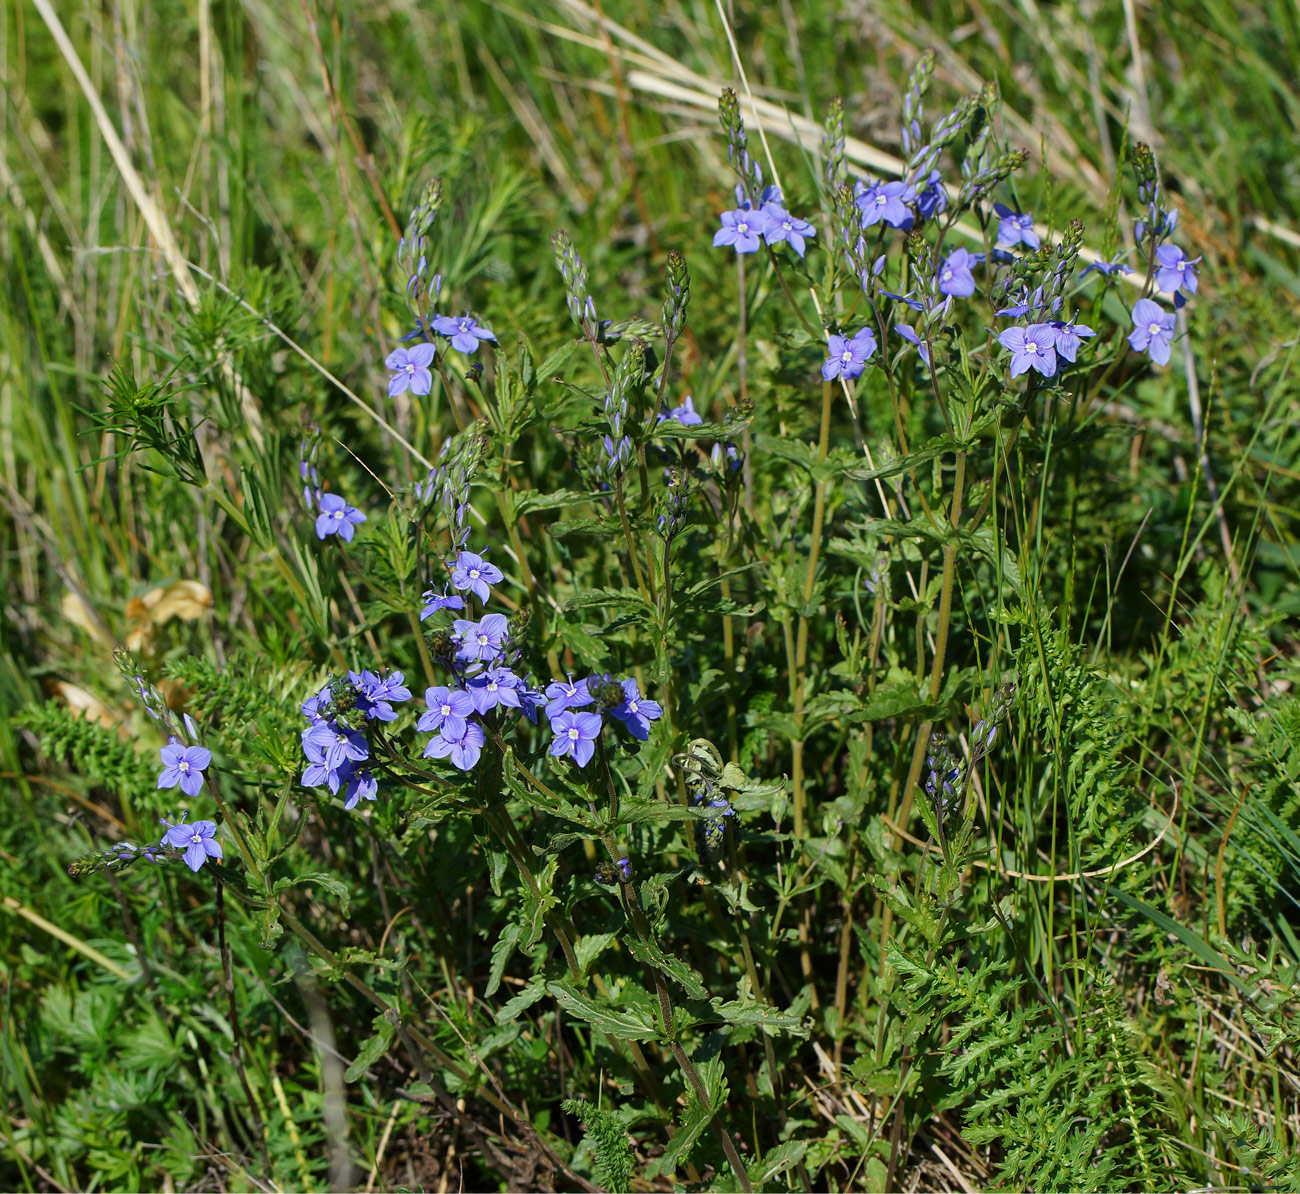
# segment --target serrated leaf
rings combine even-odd
[[[377,1017],[376,1022],[376,1034],[363,1043],[356,1057],[346,1070],[344,1076],[346,1082],[354,1082],[363,1075],[386,1054],[394,1035],[394,1029],[391,1023],[382,1017]]]
[[[678,1166],[685,1163],[698,1139],[713,1118],[712,1109],[704,1105],[692,1094],[681,1124],[654,1165],[655,1173],[674,1173]]]
[[[904,457],[891,460],[875,468],[856,469],[852,468],[846,470],[845,477],[861,481],[870,481],[892,477],[909,470],[942,455],[955,452],[963,448],[970,448],[969,444],[945,436],[934,439]]]
[[[625,1004],[617,1008],[605,1003],[600,1003],[579,992],[566,982],[551,981],[547,989],[560,1005],[571,1015],[591,1025],[598,1030],[620,1039],[648,1041],[658,1037],[658,1031],[644,1010],[634,1005]]]
[[[684,425],[673,419],[666,419],[656,425],[651,434],[651,438],[660,439],[693,439],[711,441],[729,441],[739,439],[749,424],[749,419],[738,419],[724,423],[702,423],[691,425]]]
[[[708,992],[699,974],[681,959],[667,955],[655,942],[629,937],[624,943],[629,952],[639,961],[663,971],[683,988],[689,997],[696,999],[708,999]]]
[[[618,940],[618,934],[614,932],[587,934],[578,940],[573,947],[579,964],[579,969],[582,974],[586,975],[591,964],[602,952]]]
[[[534,490],[516,496],[513,500],[513,507],[516,518],[539,511],[558,508],[592,501],[591,495],[564,490],[558,490],[548,493]]]
[[[522,989],[495,1012],[496,1023],[503,1024],[513,1021],[520,1013],[540,1000],[547,992],[545,978],[537,975]]]
[[[281,878],[274,883],[273,892],[278,893],[291,887],[313,884],[324,888],[340,900],[341,911],[346,915],[350,905],[350,890],[337,876],[324,872],[310,872],[300,875]]]
[[[484,991],[485,996],[490,997],[499,989],[506,965],[519,940],[521,927],[513,922],[506,925],[492,949],[489,979]]]
[[[730,1024],[759,1026],[767,1029],[788,1031],[795,1035],[808,1036],[808,1030],[799,1016],[753,1001],[734,1001],[725,1003],[715,999],[711,1005],[722,1019]]]
[[[801,1162],[808,1147],[808,1142],[804,1140],[789,1140],[768,1151],[762,1160],[746,1167],[752,1182],[755,1186],[764,1186],[776,1176],[793,1168]]]
[[[621,534],[621,523],[615,519],[605,519],[591,518],[589,519],[575,519],[558,521],[546,525],[545,529],[547,534],[555,538],[562,538],[570,535],[585,534],[602,535]]]

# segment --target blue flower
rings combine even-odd
[[[467,662],[493,662],[501,653],[504,640],[508,631],[507,617],[500,614],[488,614],[479,623],[457,618],[453,624],[459,643],[457,658]]]
[[[834,334],[828,336],[829,356],[822,369],[822,375],[825,380],[830,380],[838,376],[850,379],[859,377],[864,370],[865,364],[876,351],[877,345],[874,335],[869,328],[863,328],[850,339]]]
[[[714,247],[733,246],[738,254],[752,253],[758,251],[760,244],[760,236],[764,230],[765,220],[761,213],[755,212],[751,207],[747,206],[724,212],[720,216],[722,226],[715,234],[712,242]]]
[[[1085,277],[1094,270],[1105,276],[1111,276],[1117,273],[1128,274],[1134,273],[1132,267],[1118,260],[1111,262],[1099,260],[1083,268],[1080,277]]]
[[[521,683],[518,692],[520,700],[520,707],[522,711],[535,726],[538,711],[546,706],[547,702],[544,693],[539,690],[529,687]]]
[[[548,700],[545,709],[548,719],[553,721],[564,711],[593,703],[593,698],[588,690],[588,682],[586,678],[575,683],[570,675],[567,681],[554,681],[547,686],[544,694]]]
[[[1085,325],[1076,325],[1073,317],[1068,323],[1060,321],[1052,321],[1050,325],[1055,333],[1055,350],[1059,356],[1070,362],[1075,362],[1078,349],[1082,342],[1082,338],[1088,338],[1096,335],[1095,331]]]
[[[621,682],[625,697],[623,702],[610,711],[613,717],[623,722],[632,736],[642,741],[648,740],[650,722],[662,717],[663,709],[657,702],[641,697],[635,679],[628,678]]]
[[[313,723],[325,720],[328,708],[332,699],[332,685],[328,682],[314,695],[303,702],[300,708],[303,716]]]
[[[766,221],[763,228],[763,236],[769,246],[774,246],[784,241],[792,247],[799,257],[805,257],[805,240],[815,236],[816,232],[811,224],[794,216],[785,209],[780,202],[772,201],[763,204],[761,212]]]
[[[459,689],[450,689],[444,686],[426,688],[425,699],[428,710],[417,722],[417,731],[424,732],[443,730],[454,740],[462,737],[467,719],[474,712],[474,703],[469,693]]]
[[[923,218],[930,219],[946,210],[948,199],[946,189],[941,180],[941,173],[937,170],[931,170],[928,180],[916,199],[917,208]]]
[[[369,750],[364,735],[334,723],[319,722],[304,731],[302,739],[305,749],[309,743],[321,750],[324,764],[331,770],[337,770],[345,760],[362,761],[369,757]]]
[[[435,346],[428,343],[421,343],[410,349],[397,348],[386,358],[385,365],[394,373],[388,385],[388,397],[393,398],[410,389],[414,395],[426,395],[431,391],[432,375],[430,367],[435,355]]]
[[[881,181],[865,185],[858,183],[856,202],[863,216],[862,223],[865,228],[882,221],[896,228],[902,226],[912,220],[907,205],[915,199],[915,189],[901,181]]]
[[[468,691],[475,709],[481,715],[500,705],[516,708],[521,708],[521,703],[518,691],[519,679],[507,667],[495,667],[489,669],[469,682]]]
[[[503,579],[503,575],[497,567],[484,560],[481,556],[469,551],[461,551],[452,570],[452,585],[457,589],[463,591],[473,591],[480,601],[486,604],[490,595],[489,585],[498,583]]]
[[[1161,291],[1174,292],[1181,288],[1189,294],[1195,293],[1198,285],[1195,267],[1202,259],[1201,257],[1189,260],[1180,248],[1172,244],[1159,246],[1156,251],[1157,264],[1156,285]]]
[[[996,243],[999,247],[1010,248],[1018,244],[1022,244],[1031,249],[1037,249],[1040,245],[1040,240],[1034,229],[1032,215],[1016,212],[1002,203],[994,203],[995,211],[1000,218],[999,228]]]
[[[425,620],[434,613],[441,609],[464,610],[464,599],[456,594],[448,595],[445,587],[441,594],[431,589],[427,591],[421,596],[424,604],[420,614],[420,621]]]
[[[897,294],[883,289],[879,292],[884,296],[900,302],[912,309],[918,312],[924,311],[925,307],[923,303],[913,297],[913,291],[905,295]]]
[[[945,259],[938,272],[936,283],[938,291],[942,294],[959,297],[967,297],[975,293],[975,282],[972,271],[972,266],[978,263],[978,259],[964,248],[958,248]]]
[[[349,777],[345,791],[345,810],[352,810],[361,798],[374,802],[378,789],[378,783],[374,776],[367,770],[357,770]]]
[[[183,746],[173,736],[167,745],[160,748],[160,755],[164,768],[159,776],[157,784],[158,790],[179,786],[184,794],[191,797],[196,796],[201,789],[204,781],[203,772],[211,761],[211,751],[199,746]]]
[[[595,748],[594,744],[602,729],[602,718],[596,713],[576,713],[566,710],[550,720],[550,726],[555,737],[548,753],[556,758],[570,754],[579,767],[585,766],[593,756]]]
[[[928,366],[930,362],[930,355],[925,343],[921,340],[910,324],[900,323],[895,326],[894,330],[900,337],[916,346],[924,363]]]
[[[209,819],[186,824],[183,813],[180,821],[175,824],[170,824],[164,820],[160,823],[168,826],[160,844],[182,851],[185,862],[196,874],[210,857],[219,860],[223,857],[222,847],[215,839],[217,826]]]
[[[452,346],[462,353],[469,354],[476,352],[480,342],[485,340],[495,342],[496,338],[489,329],[478,326],[476,320],[469,316],[455,317],[435,315],[431,321],[432,326],[439,334],[449,337]]]
[[[1173,313],[1167,313],[1154,302],[1146,298],[1138,300],[1132,310],[1134,330],[1128,338],[1131,347],[1136,351],[1147,351],[1153,363],[1162,366],[1170,361],[1172,340],[1175,330],[1175,317]]]
[[[337,534],[346,542],[350,542],[354,535],[354,524],[358,524],[366,521],[366,515],[348,504],[342,497],[334,494],[322,494],[319,503],[320,513],[315,524],[316,533],[321,540],[332,534]]]
[[[355,707],[368,718],[381,720],[386,722],[395,720],[397,715],[389,702],[403,702],[409,700],[412,694],[403,684],[404,676],[399,670],[383,678],[368,670],[358,674],[349,670],[348,677],[356,691]]]
[[[333,792],[337,793],[342,779],[340,772],[347,763],[336,767],[331,767],[326,763],[324,748],[316,742],[308,739],[304,736],[302,746],[308,765],[303,772],[300,781],[304,787],[312,788],[328,785]]]
[[[1057,370],[1055,329],[1047,324],[1035,324],[1025,328],[1014,327],[1004,330],[998,338],[1000,344],[1012,352],[1010,372],[1013,377],[1033,368],[1045,377],[1052,377]]]
[[[479,760],[486,738],[483,728],[476,723],[470,722],[464,725],[463,732],[451,734],[445,726],[439,735],[430,740],[423,753],[426,758],[450,758],[453,765],[460,770],[467,771],[473,768]]]
[[[688,394],[684,399],[682,405],[666,413],[660,412],[657,418],[657,422],[670,421],[676,421],[685,426],[701,425],[704,421],[701,415],[696,412],[692,397]]]

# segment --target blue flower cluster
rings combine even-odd
[[[921,314],[915,324],[893,321],[894,331],[930,364],[932,337],[928,330],[949,315],[955,299],[974,297],[978,289],[974,269],[985,264],[987,255],[957,248],[940,257],[941,247],[928,254],[913,245],[907,256],[917,284],[908,294],[893,294],[878,285],[888,260],[882,251],[871,263],[867,244],[881,242],[875,226],[910,231],[947,209],[949,192],[937,167],[943,150],[956,143],[988,96],[970,97],[933,125],[928,143],[922,141],[921,106],[933,63],[927,58],[914,71],[904,102],[903,148],[910,154],[900,180],[846,178],[842,109],[833,110],[826,132],[827,181],[833,194],[848,264],[870,299],[878,293]],[[1032,214],[998,201],[983,221],[997,223],[991,261],[1012,267],[991,285],[997,315],[1021,321],[997,335],[998,343],[1010,352],[1010,377],[1033,371],[1045,378],[1056,376],[1062,361],[1073,363],[1084,340],[1097,334],[1062,310],[1082,243],[1082,226],[1074,221],[1049,258]],[[779,189],[768,187],[755,202],[763,173],[749,156],[736,96],[727,90],[719,107],[737,177],[737,209],[723,213],[712,244],[730,246],[745,254],[786,239],[802,258],[809,229],[781,206]],[[1197,290],[1199,257],[1192,258],[1170,240],[1177,227],[1177,212],[1164,209],[1154,157],[1145,145],[1134,147],[1140,199],[1147,209],[1134,226],[1136,244],[1147,257],[1155,289],[1172,295],[1176,310]],[[981,204],[1024,158],[995,152],[985,125],[973,134],[961,164],[963,179],[956,202],[963,207]],[[1129,345],[1159,366],[1169,362],[1176,318],[1145,296],[1133,306]],[[856,379],[879,349],[874,331],[864,327],[853,333],[827,332],[828,354],[822,368],[823,379]],[[1134,270],[1118,258],[1090,263],[1078,277],[1094,272],[1107,278]],[[888,330],[889,318],[876,309],[881,335]]]
[[[713,246],[733,246],[738,254],[757,253],[762,241],[773,247],[783,242],[788,244],[801,259],[805,255],[806,241],[816,235],[816,231],[811,224],[793,215],[785,208],[780,187],[770,186],[763,189],[758,206],[753,206],[743,193],[738,195],[739,206],[734,210],[723,212],[720,218],[722,226],[714,235]]]
[[[301,733],[302,748],[307,764],[300,781],[307,787],[328,787],[333,794],[343,793],[346,809],[353,809],[360,799],[376,800],[379,783],[366,764],[370,757],[370,744],[361,727],[368,721],[392,722],[398,717],[393,704],[408,701],[412,695],[404,683],[403,672],[396,671],[384,676],[366,670],[361,672],[349,671],[345,682],[330,681],[303,704],[301,710],[308,723]]]
[[[604,723],[600,712],[574,712],[593,704],[624,725],[634,738],[643,741],[648,740],[650,723],[662,717],[662,707],[656,702],[642,696],[634,679],[616,680],[608,674],[599,674],[574,682],[571,675],[564,681],[553,681],[545,690],[547,716],[554,736],[549,752],[554,757],[570,756],[580,768],[591,760]]]

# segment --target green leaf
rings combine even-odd
[[[564,490],[558,490],[548,493],[533,490],[515,497],[513,503],[515,516],[520,517],[537,511],[553,509],[592,501],[591,495]]]
[[[780,1174],[792,1169],[801,1162],[808,1147],[808,1142],[804,1140],[789,1140],[769,1150],[761,1160],[746,1167],[752,1184],[758,1187],[765,1187],[767,1183]]]
[[[657,425],[651,433],[652,439],[691,439],[711,441],[728,441],[740,439],[750,420],[738,418],[730,422],[722,423],[703,423],[692,425],[684,425],[673,419],[667,419]]]
[[[499,989],[506,965],[519,940],[520,928],[518,924],[508,923],[492,948],[489,978],[483,994],[487,997],[492,997]]]
[[[376,1034],[364,1042],[355,1059],[345,1071],[344,1078],[347,1083],[355,1082],[386,1054],[394,1035],[394,1028],[388,1020],[381,1016],[375,1020]]]
[[[621,523],[616,519],[608,519],[588,518],[556,521],[545,526],[546,533],[555,538],[561,538],[571,535],[583,534],[602,535],[614,535],[621,534]]]
[[[618,940],[618,934],[614,932],[588,934],[579,939],[574,946],[574,951],[579,965],[580,972],[585,976],[588,972],[590,965],[602,952]]]
[[[605,1001],[598,1002],[581,993],[565,981],[552,981],[546,989],[570,1015],[591,1025],[598,1030],[616,1038],[640,1041],[649,1041],[657,1038],[659,1033],[646,1011],[636,1005],[624,1004],[616,1008]]]
[[[341,911],[346,915],[350,905],[350,890],[337,876],[324,872],[309,872],[301,875],[281,878],[274,883],[273,893],[278,893],[291,887],[313,885],[324,888],[340,900]]]
[[[944,436],[934,439],[904,457],[894,459],[874,468],[858,469],[851,468],[845,471],[845,476],[858,481],[870,481],[892,477],[916,467],[939,456],[955,452],[964,448],[969,448],[970,444]]]
[[[504,1024],[515,1020],[519,1014],[540,1000],[546,993],[546,979],[541,976],[535,976],[527,985],[497,1010],[494,1017],[497,1024]]]
[[[629,937],[624,942],[629,952],[639,961],[662,971],[683,987],[689,997],[696,999],[708,999],[708,992],[699,974],[684,961],[666,954],[655,942]]]
[[[806,1037],[810,1033],[799,1016],[755,1001],[741,1001],[723,1002],[714,999],[712,1006],[719,1016],[729,1024],[758,1026],[767,1029],[788,1031],[795,1035]]]
[[[663,1153],[652,1166],[654,1173],[647,1176],[675,1172],[678,1167],[686,1162],[700,1136],[712,1120],[713,1112],[711,1108],[703,1105],[692,1093],[681,1124],[670,1140]]]

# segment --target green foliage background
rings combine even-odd
[[[1021,433],[995,489],[996,427],[972,449],[972,506],[988,497],[994,525],[962,542],[940,701],[925,696],[937,619],[942,538],[884,524],[866,498],[851,414],[835,406],[826,462],[818,460],[821,348],[801,333],[770,276],[708,246],[733,184],[715,101],[737,79],[719,8],[708,4],[458,3],[14,2],[3,5],[0,345],[0,668],[0,1188],[27,1189],[736,1188],[711,1120],[733,1135],[755,1189],[1300,1187],[1296,991],[1300,951],[1300,705],[1295,698],[1300,418],[1293,375],[1300,293],[1295,8],[1281,4],[1092,4],[734,5],[729,18],[754,94],[814,123],[842,96],[850,135],[895,154],[902,86],[922,49],[937,48],[930,117],[991,80],[1001,89],[1005,139],[1031,156],[1016,193],[1044,223],[1083,218],[1087,243],[1105,251],[1136,209],[1123,165],[1133,141],[1151,142],[1180,213],[1180,243],[1206,258],[1188,320],[1192,357],[1157,373],[1134,357]],[[430,565],[385,498],[425,472],[374,414],[430,459],[452,428],[445,402],[384,404],[384,358],[408,325],[393,259],[406,216],[433,175],[446,193],[428,256],[502,344],[487,384],[457,377],[457,397],[495,420],[473,499],[497,562],[520,552],[549,598],[534,609],[533,665],[622,671],[673,695],[679,717],[629,763],[628,842],[710,1107],[679,1076],[615,895],[590,882],[595,856],[518,779],[497,794],[523,827],[546,895],[531,900],[485,820],[382,797],[367,820],[297,788],[299,704],[332,668],[388,663],[424,686],[414,609]],[[669,393],[720,419],[752,407],[746,501],[727,535],[703,511],[677,550],[678,606],[668,629],[639,607],[590,475],[599,374],[568,318],[549,240],[562,227],[581,250],[602,318],[657,320],[667,251],[686,255],[693,298]],[[169,802],[154,790],[159,734],[112,663],[126,641],[175,705],[198,717],[220,773],[259,830],[274,823],[274,910],[225,899],[236,1016],[225,991],[213,885],[177,869],[69,879],[68,863],[119,838],[148,839]],[[928,807],[895,832],[918,728],[931,721],[959,745],[1004,679],[1017,685],[1002,741],[976,768],[974,827],[945,863]],[[742,856],[696,869],[668,758],[693,738],[711,739],[748,779],[738,798]],[[353,553],[318,546],[296,497],[298,437],[313,420],[323,427],[322,472],[372,516]],[[887,394],[864,385],[859,428],[887,486],[940,503],[954,481],[950,453],[898,455]],[[795,211],[815,208],[818,165],[774,120],[769,133]],[[550,915],[577,924],[578,984],[542,923]],[[943,432],[919,390],[907,416],[913,449]],[[804,591],[819,480],[826,528],[812,593]],[[1085,322],[1128,325],[1116,291]],[[211,596],[156,618],[158,592]],[[887,597],[862,585],[884,550]]]

